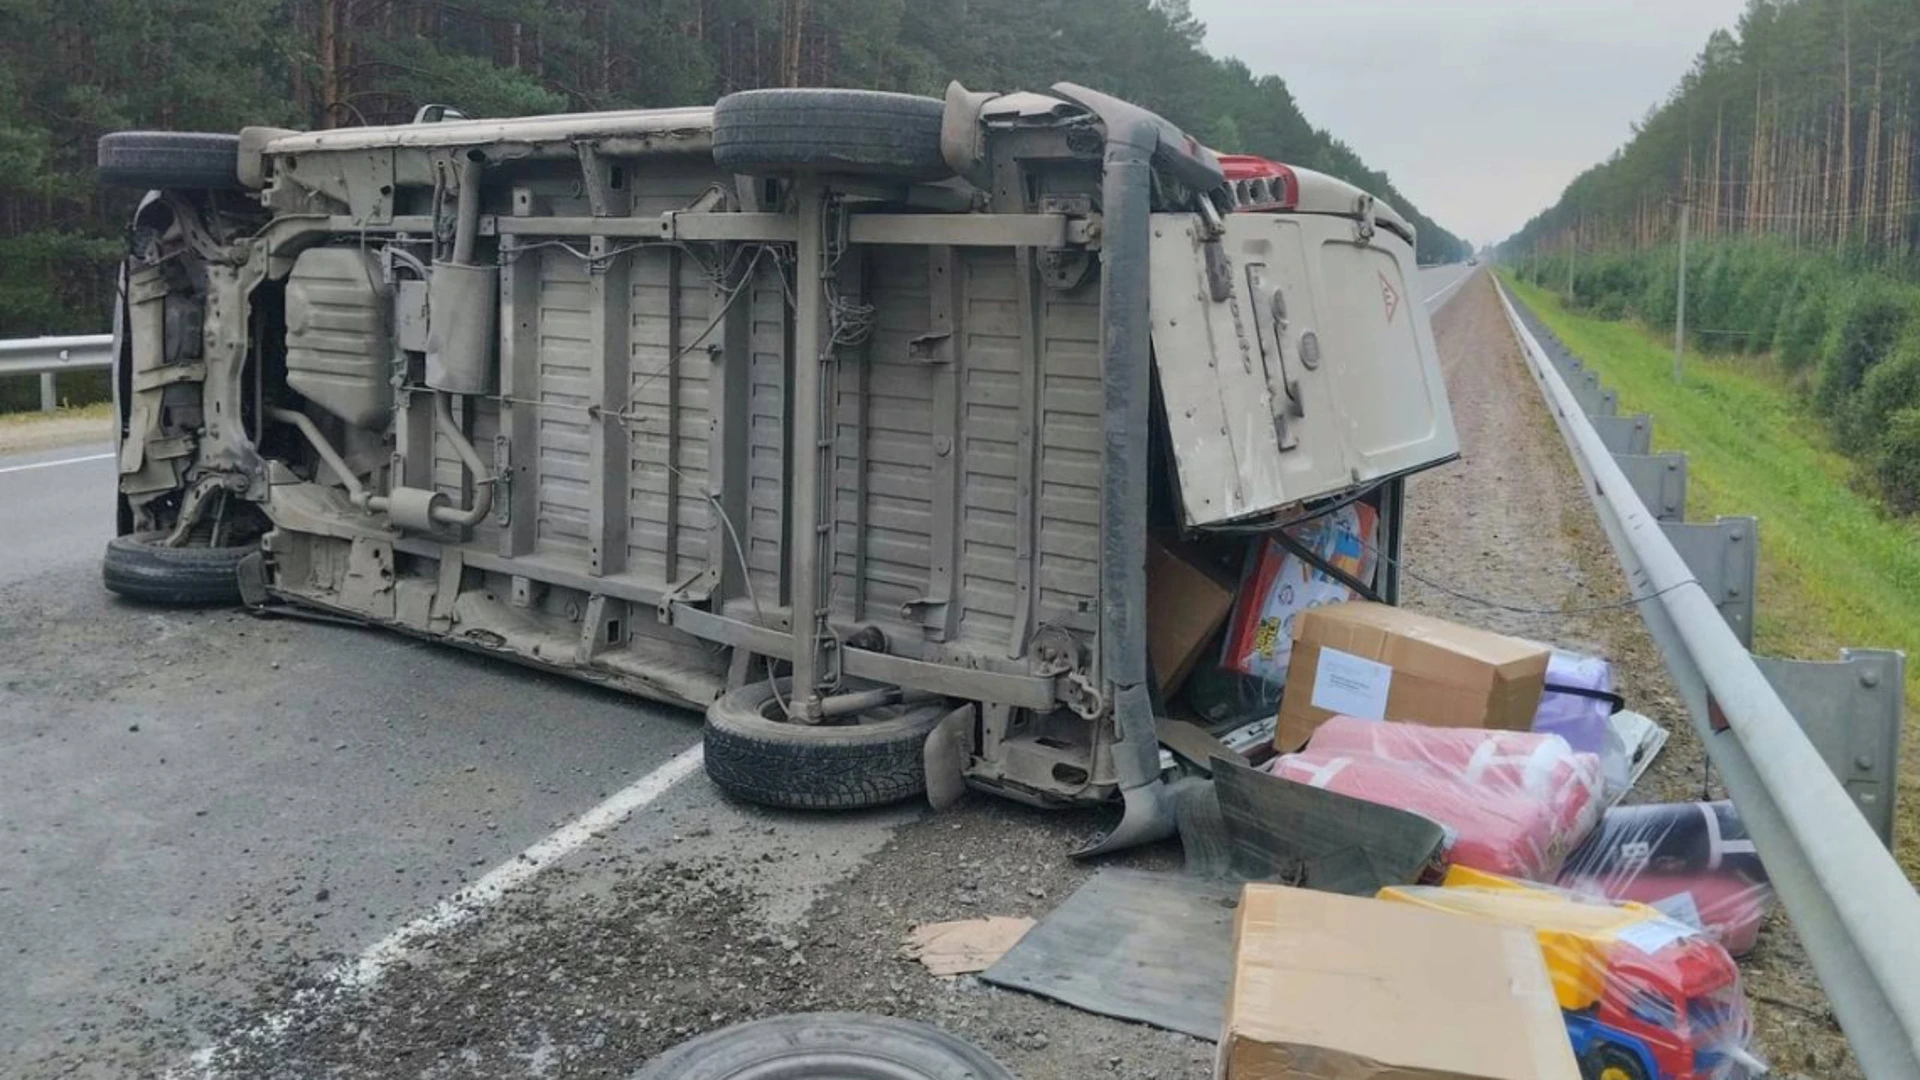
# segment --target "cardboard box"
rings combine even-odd
[[[1368,898],[1257,884],[1246,886],[1235,920],[1235,955],[1224,1030],[1216,1061],[1215,1080],[1578,1080],[1580,1074],[1535,936],[1526,928],[1452,917],[1444,913]]]
[[[1148,544],[1147,605],[1149,659],[1164,697],[1172,697],[1182,685],[1231,611],[1235,596],[1235,585],[1180,553],[1178,549],[1153,538]]]
[[[1277,725],[1276,748],[1285,753],[1299,749],[1324,720],[1339,714],[1440,726],[1529,731],[1542,694],[1551,650],[1545,646],[1376,603],[1356,602],[1314,608],[1296,622],[1294,649]]]

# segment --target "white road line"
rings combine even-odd
[[[32,463],[14,466],[0,467],[0,474],[39,469],[108,459],[118,456],[112,451],[98,454],[52,461]]]
[[[308,1010],[340,995],[370,988],[391,968],[428,940],[470,921],[514,889],[527,883],[549,866],[619,824],[637,810],[653,802],[702,768],[703,748],[697,743],[491,871],[468,887],[440,901],[426,913],[398,927],[351,960],[332,970],[318,986],[298,990],[290,1007],[269,1015],[239,1035],[195,1052],[183,1067],[168,1070],[168,1078],[210,1078],[220,1076],[222,1051],[235,1044],[254,1046],[274,1043]]]
[[[1433,294],[1425,298],[1424,303],[1431,309],[1437,299],[1451,291],[1456,289],[1472,276],[1473,270],[1462,274],[1451,282]]]

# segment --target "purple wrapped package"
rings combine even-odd
[[[1560,735],[1574,750],[1599,755],[1610,794],[1622,792],[1630,783],[1630,763],[1608,719],[1621,706],[1621,699],[1613,693],[1611,664],[1604,658],[1555,649],[1549,661],[1545,689],[1532,724],[1533,733]]]

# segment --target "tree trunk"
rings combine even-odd
[[[1853,179],[1851,40],[1850,33],[1850,0],[1841,0],[1843,40],[1842,121],[1839,204],[1836,211],[1835,239],[1842,244],[1848,234],[1847,223],[1851,215]]]
[[[779,75],[780,86],[796,87],[801,84],[801,64],[805,34],[807,0],[787,0],[782,29],[781,53]]]
[[[1858,230],[1849,221],[1849,233],[1857,233],[1862,242],[1871,242],[1873,231],[1870,224],[1878,210],[1880,194],[1882,111],[1881,93],[1883,86],[1881,50],[1876,46],[1874,86],[1866,138],[1864,188],[1858,218]]]
[[[320,125],[329,128],[335,126],[335,106],[342,100],[338,43],[340,0],[319,0],[317,50],[317,57],[320,68]]]

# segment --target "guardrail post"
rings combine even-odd
[[[1662,522],[1684,522],[1686,502],[1686,459],[1685,454],[1670,452],[1656,455],[1614,455],[1616,461],[1644,505]]]
[[[1616,391],[1601,387],[1598,388],[1600,396],[1598,413],[1592,414],[1602,417],[1612,417],[1618,414],[1618,396]]]
[[[1882,841],[1892,848],[1904,687],[1904,654],[1893,650],[1843,649],[1838,662],[1804,661],[1757,656],[1753,659]]]
[[[1645,455],[1651,452],[1651,417],[1645,413],[1622,417],[1614,415],[1591,417],[1591,421],[1610,452],[1617,454]]]
[[[52,413],[56,411],[58,403],[57,393],[56,376],[54,372],[49,371],[39,374],[41,411],[45,413]]]
[[[1757,518],[1749,516],[1723,517],[1714,523],[1663,522],[1662,529],[1743,646],[1751,649],[1755,603],[1754,585],[1757,574]]]

